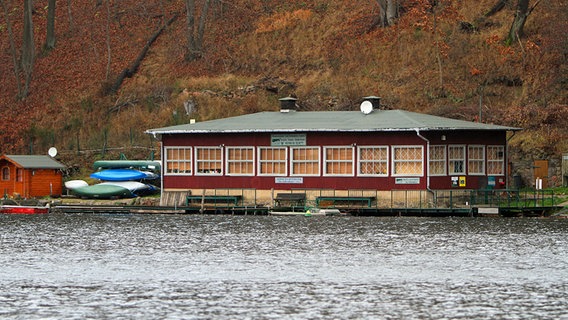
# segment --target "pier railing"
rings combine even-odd
[[[348,190],[344,191],[321,189],[309,189],[303,190],[306,194],[307,205],[317,206],[315,199],[321,198],[330,199],[336,198],[341,199],[373,199],[369,207],[376,208],[406,208],[410,209],[445,208],[500,207],[520,208],[543,207],[548,207],[557,205],[553,190],[543,190],[493,189],[472,189],[438,190],[392,190],[388,191],[368,190]],[[366,206],[366,202],[343,203],[343,206]]]
[[[305,189],[294,189],[289,192],[305,194],[305,207],[331,207],[385,209],[466,209],[476,207],[495,207],[520,208],[549,207],[557,205],[553,190],[486,189],[462,189],[440,190],[394,190],[384,191],[363,189],[359,190]],[[251,206],[274,207],[276,194],[268,195],[254,189],[227,188],[198,192],[190,196],[184,195],[187,206],[192,198],[194,206],[205,206],[204,200],[211,200],[214,207],[221,206]],[[219,203],[214,199],[224,199],[229,197],[236,199],[233,203]]]

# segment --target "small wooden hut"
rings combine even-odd
[[[11,196],[16,197],[29,198],[49,196],[58,196],[62,194],[63,178],[63,174],[62,170],[65,166],[52,158],[48,156],[38,155],[2,155],[0,158],[0,189],[3,197]]]

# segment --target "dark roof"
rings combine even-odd
[[[0,159],[5,159],[16,164],[21,167],[27,169],[64,169],[65,166],[52,158],[48,156],[40,155],[3,155]]]
[[[477,130],[515,131],[521,129],[519,128],[465,121],[400,110],[376,110],[368,114],[357,111],[330,111],[298,112],[294,111],[284,112],[263,112],[227,118],[194,123],[147,130],[146,133],[157,135],[164,134],[197,133],[236,133],[259,132],[315,132],[319,131],[330,132],[365,132],[400,131]]]

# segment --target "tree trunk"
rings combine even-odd
[[[516,12],[515,13],[515,17],[512,24],[506,39],[505,38],[505,43],[510,46],[514,41],[519,40],[522,36],[524,27],[526,20],[532,11],[540,1],[540,0],[536,2],[536,3],[533,7],[529,9],[529,0],[518,0]]]
[[[24,0],[24,21],[23,42],[21,64],[25,79],[24,86],[22,93],[20,97],[23,99],[28,96],[31,82],[34,64],[35,54],[35,49],[32,14],[32,10],[33,0]]]
[[[177,15],[175,15],[163,25],[158,28],[158,29],[147,42],[139,54],[135,61],[131,64],[129,68],[123,70],[114,83],[110,88],[105,94],[117,92],[126,77],[130,78],[137,72],[140,65],[147,54],[151,46],[166,28],[170,25],[177,19]],[[113,110],[111,109],[109,112]]]
[[[200,52],[201,54],[202,52],[203,42],[203,38],[205,26],[206,19],[208,12],[210,1],[211,0],[205,0],[203,6],[201,13],[198,30],[197,39],[197,45]]]
[[[379,7],[379,14],[378,19],[376,19],[372,26],[372,28],[378,25],[381,27],[386,27],[394,24],[396,19],[398,16],[398,0],[376,0]]]
[[[44,45],[44,49],[46,50],[50,50],[54,48],[56,39],[55,38],[55,17],[56,1],[54,0],[49,0],[48,3],[47,26],[47,30],[46,41]]]
[[[195,55],[197,51],[194,37],[195,21],[194,14],[195,16],[195,4],[194,0],[186,0],[187,25],[187,51],[185,57],[186,61],[192,61],[196,59]]]
[[[10,46],[10,53],[11,53],[14,70],[15,77],[17,86],[17,96],[21,96],[22,91],[20,78],[19,74],[19,70],[17,54],[16,49],[14,42],[14,37],[11,24],[9,17],[9,11],[6,5],[3,0],[0,0],[0,4],[1,4],[3,8],[6,21],[7,28]]]
[[[438,36],[437,25],[437,9],[434,5],[432,8],[433,18],[433,29],[436,46],[436,57],[438,65],[439,73],[439,81],[441,94],[444,94],[445,90],[444,88],[443,69],[442,59],[441,55],[440,40]]]
[[[385,27],[388,25],[387,14],[387,1],[385,0],[376,0],[379,7],[380,13],[379,11],[378,23],[380,27]]]
[[[199,24],[197,28],[197,33],[195,26],[195,14],[196,16],[195,0],[186,0],[187,26],[187,51],[185,57],[186,61],[190,62],[199,58],[202,56],[203,37],[205,28],[205,24],[209,7],[210,0],[205,0],[201,12],[201,16],[199,20]]]
[[[67,0],[67,7],[68,15],[69,31],[73,31],[74,27],[73,17],[72,15],[72,11],[71,0]]]
[[[108,0],[104,3],[106,3],[107,16],[106,29],[106,35],[107,57],[107,61],[106,74],[105,78],[107,81],[110,77],[111,67],[111,45],[110,30],[110,26],[111,16],[109,0]]]
[[[386,17],[386,21],[389,26],[394,24],[399,15],[398,1],[396,0],[387,0]]]
[[[495,14],[503,9],[508,2],[510,0],[498,0],[496,4],[483,16],[488,17],[489,17]]]

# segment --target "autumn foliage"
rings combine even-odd
[[[146,129],[188,122],[191,118],[199,121],[278,108],[277,99],[292,94],[298,97],[300,106],[307,110],[354,110],[363,96],[379,95],[386,107],[521,127],[526,129],[511,139],[512,146],[527,154],[556,155],[567,151],[567,52],[568,8],[562,0],[544,1],[529,17],[522,40],[509,46],[504,43],[514,9],[513,4],[491,17],[484,16],[495,1],[453,1],[399,0],[400,14],[394,25],[382,28],[374,23],[380,10],[376,1],[312,0],[302,1],[252,0],[212,1],[207,15],[202,58],[188,63],[184,58],[187,49],[185,0],[113,1],[76,0],[68,7],[66,2],[59,2],[56,11],[56,46],[48,52],[40,50],[45,38],[47,11],[46,2],[35,1],[33,18],[37,51],[30,94],[23,100],[18,100],[5,14],[0,15],[0,135],[2,139],[0,153],[44,153],[51,145],[72,157],[88,149],[101,156],[101,150],[119,148],[144,154],[156,147],[156,141],[143,133]],[[107,91],[119,74],[134,61],[155,31],[175,15],[177,19],[154,42],[136,73],[127,78],[115,95]],[[3,0],[7,7],[16,48],[22,47],[22,1]]]

